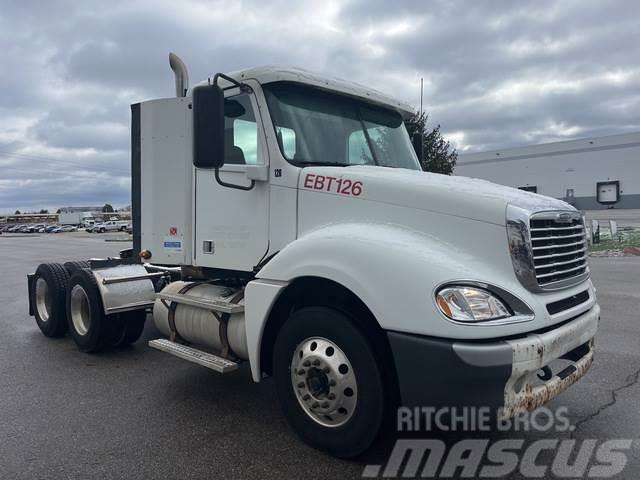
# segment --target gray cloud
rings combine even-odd
[[[520,2],[506,1],[483,2],[442,0],[429,1],[339,0],[326,2],[258,1],[137,1],[113,0],[109,2],[0,0],[0,211],[105,202],[121,205],[129,203],[129,103],[173,94],[172,75],[167,64],[167,51],[177,51],[189,64],[192,82],[218,71],[230,71],[261,64],[294,65],[367,84],[417,105],[419,101],[419,79],[425,77],[425,108],[459,150],[468,151],[640,130],[640,31],[637,27],[639,2],[583,0]]]

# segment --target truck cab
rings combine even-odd
[[[362,454],[380,433],[386,417],[401,405],[439,408],[486,407],[505,418],[540,406],[580,379],[591,366],[600,311],[589,275],[584,221],[579,211],[562,201],[475,179],[423,173],[403,123],[414,114],[412,107],[367,87],[297,69],[262,67],[214,76],[190,89],[185,65],[174,55],[170,61],[176,77],[176,96],[132,105],[132,199],[133,249],[120,258],[94,262],[72,273],[65,288],[65,321],[81,349],[105,348],[107,334],[91,333],[91,323],[107,324],[121,332],[123,315],[150,309],[163,339],[150,341],[150,346],[223,373],[234,371],[239,363],[248,361],[254,382],[273,376],[286,419],[307,443],[342,457]],[[29,278],[32,310],[42,328],[46,275],[37,273]]]

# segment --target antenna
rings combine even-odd
[[[422,118],[423,108],[423,77],[421,77],[420,90],[420,118]]]
[[[414,148],[418,157],[419,162],[422,165],[424,158],[424,131],[426,125],[422,123],[423,115],[423,77],[421,77],[420,82],[420,102],[419,119],[417,123],[418,131],[414,134],[413,139],[414,143],[419,141],[419,145],[414,144]]]

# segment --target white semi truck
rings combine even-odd
[[[42,265],[28,278],[30,309],[45,336],[59,336],[69,332],[82,352],[92,352],[138,340],[149,312],[163,337],[149,342],[152,347],[227,375],[246,362],[255,383],[272,376],[284,413],[294,430],[311,445],[342,457],[358,455],[369,447],[397,406],[487,407],[505,417],[540,406],[580,379],[591,366],[600,311],[590,279],[583,218],[573,207],[561,201],[475,179],[423,173],[403,123],[412,113],[411,107],[368,88],[300,70],[265,67],[214,76],[190,89],[185,65],[172,53],[169,60],[176,76],[176,97],[137,103],[131,106],[133,247],[116,258]]]

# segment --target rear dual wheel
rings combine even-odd
[[[40,264],[36,271],[32,286],[31,298],[33,303],[32,307],[37,324],[44,335],[48,337],[61,337],[67,332],[67,321],[65,301],[66,293],[69,281],[69,274],[65,268],[60,264],[56,263]]]
[[[66,269],[69,273],[69,275],[71,275],[77,271],[81,269],[90,269],[90,263],[87,261],[69,261],[64,263],[65,270]]]
[[[110,326],[104,313],[102,301],[95,278],[88,269],[78,269],[71,275],[67,296],[67,313],[70,333],[79,349],[84,352],[90,353],[102,350],[108,343],[110,332]]]
[[[136,310],[113,315],[113,321],[115,322],[113,334],[109,342],[111,347],[122,347],[136,342],[140,337],[144,329],[146,318],[146,310]]]
[[[100,351],[107,347],[116,346],[121,346],[135,342],[140,336],[144,327],[146,315],[144,310],[131,311],[107,316],[104,312],[104,308],[98,286],[94,276],[89,270],[80,268],[75,271],[70,278],[67,296],[67,313],[70,333],[79,349],[84,352],[91,353]]]

